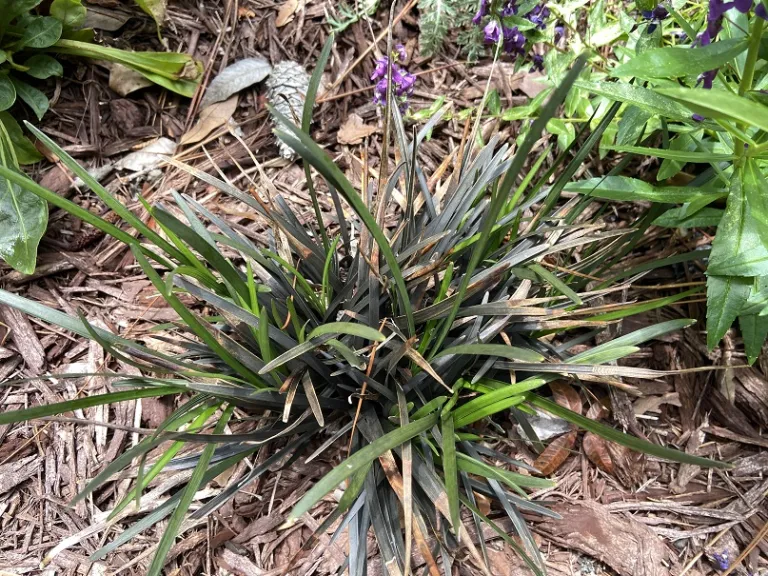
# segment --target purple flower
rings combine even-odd
[[[528,13],[526,17],[534,24],[540,29],[544,29],[546,26],[545,20],[550,16],[550,10],[546,6],[542,5],[537,5]]]
[[[397,55],[397,59],[401,62],[404,62],[407,58],[407,53],[405,47],[401,44],[397,44],[394,48],[393,53],[393,57]]]
[[[754,11],[756,16],[760,17],[764,20],[768,20],[768,12],[765,6],[762,1],[758,0],[758,3]]]
[[[733,3],[734,7],[741,13],[747,13],[751,8],[754,0],[734,0]]]
[[[705,119],[702,115],[698,114],[693,114],[692,117],[693,120],[697,122],[703,122]]]
[[[394,93],[401,111],[405,111],[408,106],[407,99],[413,93],[416,80],[416,76],[410,73],[398,64],[393,62],[391,65],[392,75],[392,84]],[[374,90],[373,102],[378,105],[385,106],[387,102],[387,90],[388,86],[387,73],[389,62],[388,58],[384,57],[377,60],[375,70],[371,77],[371,80],[377,81]],[[404,50],[401,45],[397,45],[394,52],[393,57],[403,58]]]
[[[647,32],[652,33],[662,21],[668,17],[668,11],[663,5],[659,4],[652,10],[643,11],[642,15],[644,19],[649,21]]]
[[[717,68],[700,74],[697,80],[697,87],[700,83],[704,89],[712,89],[714,79],[717,73]]]
[[[482,19],[482,18],[486,16],[488,11],[487,0],[481,0],[480,6],[479,6],[478,10],[474,16],[472,20],[473,24],[479,25]]]
[[[507,28],[503,28],[503,48],[506,53],[516,56],[524,54],[524,47],[526,40],[525,36],[519,31],[518,27]]]
[[[730,566],[730,559],[728,551],[725,550],[721,553],[716,553],[712,554],[713,559],[715,560],[720,570],[727,570]]]
[[[563,25],[556,25],[554,29],[554,42],[557,43],[564,37],[565,33],[565,29]]]
[[[383,57],[376,60],[376,65],[373,73],[370,79],[374,81],[385,76],[386,76],[389,62],[389,58]]]
[[[504,7],[500,13],[501,17],[504,18],[515,15],[518,9],[515,0],[510,0],[506,2]]]
[[[538,54],[534,54],[532,60],[532,66],[529,71],[532,72],[544,72],[544,59],[542,55]]]
[[[502,31],[499,22],[495,20],[490,20],[483,30],[485,42],[488,43],[497,43],[501,36]]]

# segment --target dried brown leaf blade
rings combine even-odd
[[[534,463],[534,467],[540,471],[542,475],[548,476],[554,473],[567,459],[574,447],[577,435],[577,431],[572,431],[557,438],[549,444],[539,456]]]

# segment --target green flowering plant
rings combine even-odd
[[[0,11],[0,165],[17,170],[19,166],[39,161],[42,157],[25,135],[9,110],[23,102],[40,121],[49,108],[48,97],[35,85],[49,78],[62,76],[63,68],[56,55],[65,55],[114,62],[128,67],[155,83],[184,96],[192,97],[201,77],[202,66],[188,55],[162,52],[132,52],[99,45],[93,42],[93,30],[83,28],[87,12],[80,0],[54,0],[44,13],[40,7],[42,0],[9,0]],[[38,245],[47,227],[47,204],[6,179],[0,179],[0,257],[17,270],[28,274],[34,272]]]

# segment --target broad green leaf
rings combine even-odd
[[[16,91],[17,96],[27,104],[33,111],[40,121],[47,111],[49,106],[49,101],[47,97],[44,93],[28,84],[15,78],[10,77]]]
[[[686,162],[667,158],[663,160],[657,174],[657,181],[665,180],[674,176],[681,171]],[[697,141],[690,135],[683,132],[669,142],[669,150],[682,151],[687,151],[691,152],[697,150]]]
[[[65,28],[73,29],[82,27],[86,16],[86,8],[82,5],[81,0],[54,0],[50,7],[50,15],[59,20]]]
[[[754,363],[761,353],[763,345],[768,335],[768,315],[761,316],[756,314],[745,316],[739,316],[739,323],[744,343],[746,353],[750,364]]]
[[[147,14],[153,18],[158,28],[162,25],[165,19],[167,7],[167,0],[136,0],[136,4]]]
[[[717,276],[710,274],[707,279],[707,345],[710,350],[716,346],[728,330],[747,302],[753,282],[751,278]]]
[[[312,338],[328,334],[346,334],[356,336],[370,340],[380,342],[385,340],[385,336],[377,330],[366,325],[347,322],[330,322],[317,327],[309,334],[308,338]]]
[[[746,50],[748,45],[747,41],[743,39],[732,39],[714,42],[706,46],[699,46],[695,48],[678,46],[671,46],[649,50],[633,58],[612,71],[613,76],[621,77],[632,76],[645,79],[654,78],[675,78],[695,75],[721,67]]]
[[[768,131],[768,107],[733,93],[715,89],[709,90],[682,88],[667,88],[655,90],[659,93],[684,104],[693,112],[708,118],[733,121]]]
[[[761,234],[764,244],[768,245],[768,182],[762,173],[757,161],[748,158],[744,167],[743,182],[744,192],[749,212],[753,218],[759,222]]]
[[[585,417],[559,405],[554,402],[532,393],[527,393],[527,399],[530,404],[544,410],[549,413],[564,419],[586,430],[606,439],[627,447],[633,450],[667,460],[695,465],[708,468],[717,468],[726,469],[732,467],[728,463],[716,461],[693,455],[677,450],[658,445],[642,439],[626,434],[606,425]]]
[[[18,43],[21,46],[26,49],[35,48],[35,49],[48,48],[52,46],[60,39],[63,29],[62,23],[58,19],[48,16],[37,16],[31,18],[25,28],[23,29],[22,36]]]
[[[0,112],[0,124],[2,124],[13,145],[17,162],[22,165],[32,164],[41,160],[42,156],[37,150],[34,145],[24,134],[21,128],[11,114],[7,112]]]
[[[13,84],[7,75],[0,75],[0,111],[4,111],[10,109],[16,101],[16,91]]]
[[[60,77],[63,75],[63,66],[54,58],[46,54],[35,54],[26,60],[23,65],[27,69],[25,73],[37,79],[46,79],[53,76]]]
[[[685,209],[681,207],[668,210],[654,221],[652,225],[669,228],[691,228],[714,227],[718,226],[722,218],[724,211],[721,209],[706,207],[690,215],[687,214]]]
[[[0,257],[13,268],[25,274],[31,274],[35,271],[38,245],[47,228],[48,210],[47,204],[38,197],[4,178],[0,178]]]
[[[708,152],[697,152],[682,150],[662,149],[639,146],[606,146],[607,149],[615,151],[673,160],[679,161],[685,163],[704,163],[708,164],[713,162],[732,161],[736,159],[736,156],[732,154]]]
[[[768,276],[768,248],[766,240],[766,228],[751,213],[745,194],[745,186],[750,186],[754,183],[745,167],[741,164],[734,173],[731,179],[731,187],[726,208],[714,240],[707,273],[716,276]],[[760,194],[766,194],[761,189]]]
[[[671,99],[663,96],[652,90],[643,87],[622,82],[592,82],[581,80],[575,83],[576,87],[615,101],[623,102],[634,105],[652,115],[660,115],[671,119],[690,120],[691,114],[685,107]]]
[[[647,122],[653,115],[646,110],[636,105],[629,105],[626,108],[618,124],[618,130],[616,138],[616,144],[621,145],[632,145],[636,144],[643,133]]]
[[[503,344],[464,344],[443,349],[436,357],[459,354],[472,355],[495,356],[512,360],[518,360],[526,362],[540,362],[544,360],[543,356],[535,351]]]
[[[399,446],[437,424],[439,416],[437,412],[398,428],[377,439],[356,452],[330,471],[311,488],[292,509],[287,522],[293,524],[314,506],[318,501],[357,471],[369,465],[382,454]]]
[[[566,184],[565,191],[576,192],[598,198],[621,201],[646,201],[668,203],[683,203],[704,198],[712,198],[712,200],[726,196],[728,192],[694,187],[662,186],[655,186],[638,179],[621,176],[606,176]]]

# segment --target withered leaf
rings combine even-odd
[[[534,463],[534,467],[539,470],[542,475],[547,476],[553,473],[566,461],[574,446],[577,435],[577,431],[572,431],[557,438],[550,443],[538,457]]]
[[[577,391],[570,385],[561,381],[555,381],[548,384],[553,394],[553,398],[556,403],[576,413],[581,414],[582,412],[583,405],[581,397]]]
[[[583,444],[584,452],[592,463],[605,472],[609,474],[613,474],[613,463],[604,439],[588,431],[583,438]]]
[[[610,413],[610,406],[607,398],[599,398],[594,402],[592,403],[586,413],[586,417],[590,419],[599,421],[608,417]]]

